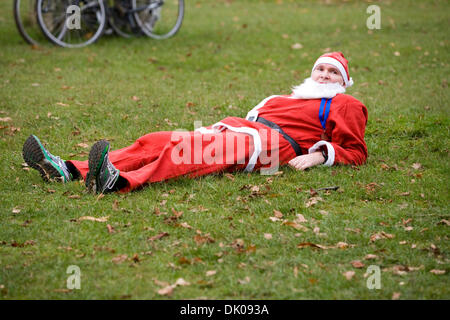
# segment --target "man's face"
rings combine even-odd
[[[323,63],[316,66],[312,73],[311,78],[315,81],[323,84],[324,83],[339,83],[344,86],[344,81],[342,76],[338,69],[334,66],[330,64]]]

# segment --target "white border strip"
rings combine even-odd
[[[327,148],[328,160],[322,165],[327,166],[331,166],[334,164],[335,156],[335,152],[334,148],[331,143],[330,143],[326,141],[322,140],[314,144],[310,149],[309,147],[308,153],[312,153],[317,151],[320,147],[325,145]]]

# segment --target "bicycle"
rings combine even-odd
[[[96,41],[105,33],[109,34],[113,31],[123,37],[139,36],[144,35],[156,39],[166,39],[177,33],[181,26],[184,16],[184,0],[14,0],[14,15],[19,32],[25,41],[33,45],[40,45],[45,38],[62,47],[74,48],[86,46]],[[78,18],[78,26],[76,24],[70,25]]]
[[[36,11],[38,23],[45,36],[52,42],[62,47],[73,48],[82,47],[90,44],[99,39],[103,32],[106,25],[106,9],[103,0],[36,0]]]
[[[138,36],[143,35],[156,39],[165,39],[170,37],[177,33],[181,26],[184,16],[184,0],[108,0],[107,4],[109,19],[109,24],[116,33],[124,37]],[[163,13],[165,17],[162,19]]]
[[[36,8],[35,0],[14,0],[13,9],[14,17],[17,28],[20,34],[25,41],[30,44],[36,46],[40,45],[46,41],[45,37],[42,33],[39,27],[36,15],[35,6]]]

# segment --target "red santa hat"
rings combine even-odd
[[[312,69],[312,72],[316,67],[316,66],[323,63],[330,64],[336,67],[340,72],[344,80],[345,86],[345,87],[349,87],[353,85],[353,81],[351,77],[349,75],[348,65],[348,61],[341,52],[331,52],[333,53],[328,53],[324,54],[318,58],[314,65]]]

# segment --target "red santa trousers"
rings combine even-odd
[[[110,151],[109,159],[116,168],[120,170],[120,176],[127,181],[127,186],[119,192],[128,192],[149,183],[162,181],[182,176],[196,177],[216,172],[229,172],[247,169],[251,166],[249,161],[255,150],[253,137],[248,134],[225,129],[219,132],[211,133],[168,131],[149,133],[139,138],[130,146],[120,149]],[[288,141],[283,138],[277,131],[271,129],[260,123],[240,119],[240,121],[257,130],[261,139],[261,151],[256,162],[250,171],[261,168],[276,168],[280,165],[286,163],[296,156],[294,151]],[[78,169],[84,180],[88,171],[88,161],[69,160]]]

